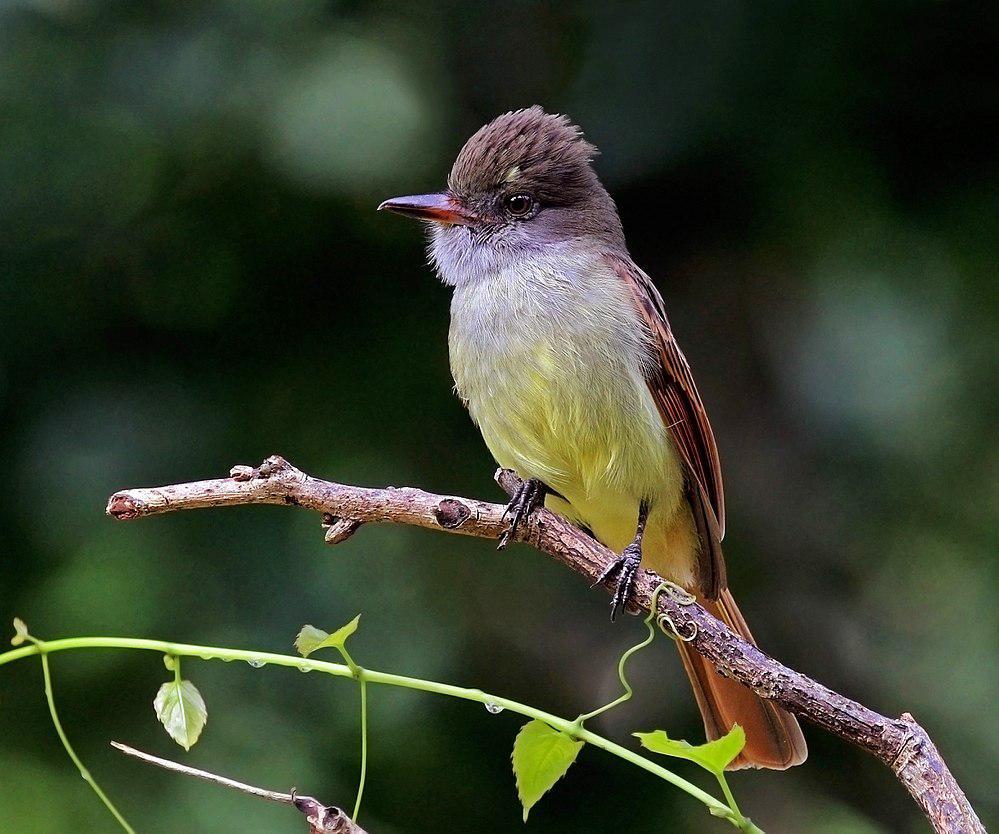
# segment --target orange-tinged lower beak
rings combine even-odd
[[[378,207],[379,211],[384,210],[418,219],[450,225],[471,225],[478,218],[447,192],[393,198],[382,202]]]

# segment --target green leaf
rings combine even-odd
[[[297,651],[304,657],[306,657],[322,645],[324,640],[329,638],[330,634],[309,624],[305,624],[296,637],[294,644]]]
[[[162,684],[154,700],[154,707],[157,717],[171,737],[186,750],[190,749],[197,741],[207,721],[207,710],[204,700],[194,684],[187,680],[179,681],[175,680]]]
[[[308,624],[303,627],[296,638],[295,645],[297,650],[303,657],[307,657],[318,649],[330,647],[342,650],[345,646],[346,640],[358,629],[360,613],[354,619],[331,634]]]
[[[722,774],[726,766],[736,758],[745,745],[745,733],[742,727],[736,723],[727,734],[713,741],[698,745],[692,745],[685,741],[670,739],[665,731],[659,730],[646,733],[634,733],[644,747],[654,752],[692,761],[716,775]]]
[[[15,617],[13,620],[13,626],[15,630],[15,635],[10,642],[12,646],[18,646],[24,643],[28,637],[28,630],[26,624],[22,619]]]
[[[523,809],[523,818],[526,823],[530,810],[549,789],[564,775],[575,760],[583,743],[539,720],[535,719],[524,725],[519,732],[513,746],[512,760],[518,793]]]

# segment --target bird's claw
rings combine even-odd
[[[511,517],[511,522],[509,527],[502,535],[497,546],[497,550],[503,550],[514,537],[521,523],[538,507],[543,505],[547,489],[541,481],[532,478],[522,482],[508,504],[504,513],[503,518]]]
[[[634,588],[641,559],[641,549],[639,544],[635,542],[625,548],[621,555],[610,564],[591,587],[603,584],[617,574],[616,588],[611,602],[611,621],[615,620],[618,613],[627,607]]]

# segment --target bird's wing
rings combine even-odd
[[[646,375],[649,388],[682,458],[687,476],[687,492],[702,544],[698,574],[701,593],[714,600],[725,585],[725,569],[720,543],[724,535],[724,499],[720,461],[713,433],[689,366],[671,331],[661,296],[650,278],[627,257],[607,255],[612,269],[628,286],[640,314],[648,326],[659,362]]]

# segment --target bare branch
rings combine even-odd
[[[338,807],[325,805],[315,798],[297,794],[293,789],[291,793],[276,792],[250,785],[200,769],[195,768],[149,754],[116,741],[110,741],[111,746],[128,755],[168,770],[201,779],[235,789],[250,795],[276,802],[291,805],[304,814],[310,827],[309,834],[367,834],[358,826]]]
[[[925,730],[907,713],[894,720],[832,691],[799,672],[790,669],[742,639],[682,593],[659,596],[659,615],[667,617],[677,632],[691,637],[691,644],[725,676],[739,681],[762,697],[776,701],[791,712],[864,749],[888,766],[905,786],[939,834],[986,834],[983,826]],[[244,504],[279,504],[299,506],[322,513],[328,541],[342,541],[367,522],[400,523],[484,538],[497,538],[506,530],[503,505],[458,497],[437,495],[413,488],[363,488],[315,479],[275,455],[256,468],[236,466],[229,478],[123,491],[110,497],[107,514],[122,520],[188,509]],[[544,509],[537,509],[519,528],[515,537],[556,559],[593,583],[616,555],[567,521]],[[639,571],[634,603],[647,611],[654,591],[662,579],[651,571]],[[501,470],[496,479],[511,496],[520,482],[513,473]]]

